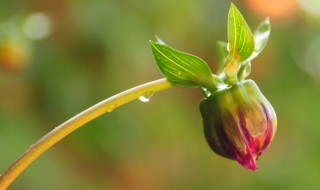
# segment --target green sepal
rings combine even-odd
[[[179,51],[172,48],[164,44],[159,43],[150,41],[151,46],[153,55],[156,62],[159,68],[166,78],[170,82],[175,85],[185,87],[203,87],[209,89],[215,89],[217,85],[216,80],[218,80],[218,77],[214,77],[210,69],[207,64],[203,60],[196,56]]]

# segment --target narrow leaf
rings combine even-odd
[[[254,33],[255,49],[251,56],[245,61],[241,63],[240,70],[242,70],[245,65],[251,61],[260,54],[265,47],[268,41],[270,34],[271,30],[271,26],[269,18],[266,18],[265,20],[260,23],[258,27],[255,31]]]
[[[267,18],[259,24],[258,28],[255,30],[254,34],[255,48],[253,53],[250,58],[250,60],[254,59],[265,47],[268,41],[270,35],[271,27],[270,20]]]
[[[229,59],[234,59],[239,61],[240,62],[244,61],[251,56],[255,48],[254,40],[253,35],[251,31],[243,17],[239,11],[235,6],[236,5],[232,4],[231,5],[228,15],[228,32],[229,54]]]
[[[211,71],[207,64],[201,59],[193,55],[178,51],[166,45],[150,41],[151,46],[153,55],[159,68],[169,82],[173,83],[173,84],[185,87],[203,87],[211,89],[216,87],[216,83]]]
[[[255,47],[254,51],[250,57],[245,61],[241,63],[238,75],[239,80],[243,80],[244,79],[249,75],[251,70],[251,66],[250,62],[256,57],[260,54],[265,47],[268,41],[270,35],[271,29],[271,25],[269,19],[267,18],[259,24],[258,28],[255,30],[254,35]]]

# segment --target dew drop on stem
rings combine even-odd
[[[149,102],[153,95],[153,92],[150,92],[144,95],[139,97],[139,100],[143,102]]]

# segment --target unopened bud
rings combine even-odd
[[[255,160],[257,160],[261,153],[266,150],[273,138],[276,131],[277,121],[275,112],[272,106],[260,91],[254,81],[250,80],[247,80],[235,83],[225,88],[216,91],[211,94],[211,96],[203,100],[200,104],[200,110],[202,115],[205,135],[207,141],[212,150],[219,155],[230,159],[237,160],[240,164],[249,169],[253,170],[257,169]]]

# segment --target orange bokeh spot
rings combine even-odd
[[[30,53],[27,48],[21,45],[17,44],[13,44],[7,43],[9,44],[0,44],[0,69],[4,69],[10,71],[18,71],[25,70],[27,67],[29,60]]]
[[[297,4],[296,0],[244,0],[244,1],[247,5],[249,7],[258,14],[264,17],[269,17],[274,20],[286,20],[295,15],[297,11]]]

